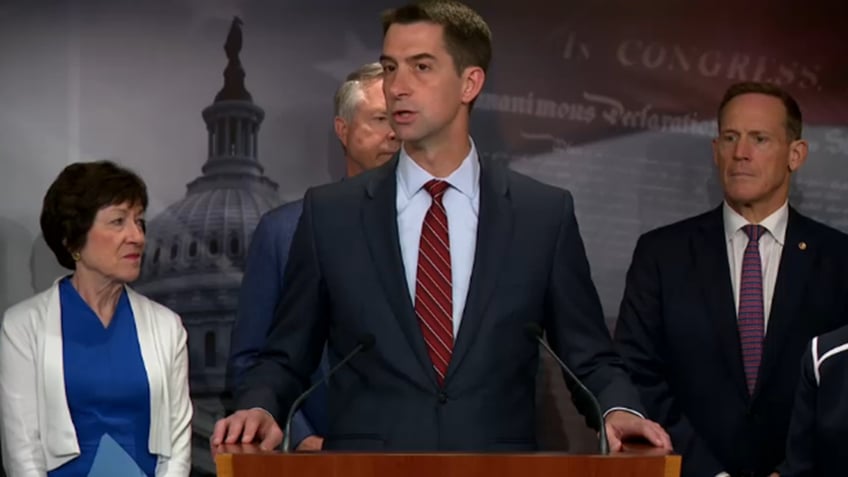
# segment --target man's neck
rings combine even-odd
[[[751,203],[735,202],[725,199],[728,206],[744,218],[750,223],[755,224],[759,224],[783,206],[786,202],[787,198],[783,198],[782,200],[765,203]]]
[[[471,144],[467,134],[462,141],[449,141],[442,145],[436,146],[419,143],[411,143],[405,142],[403,146],[405,151],[416,164],[436,178],[443,178],[447,177],[457,169],[468,155],[471,149]]]
[[[345,156],[346,168],[346,173],[345,177],[350,178],[355,176],[363,172],[364,172],[364,168],[362,168],[359,164],[352,160],[349,156]]]

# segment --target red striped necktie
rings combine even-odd
[[[418,257],[414,307],[439,384],[443,384],[444,379],[451,357],[454,343],[452,315],[452,285],[450,243],[446,211],[442,202],[443,196],[449,185],[446,181],[432,179],[423,186],[432,197],[432,202],[423,221]]]

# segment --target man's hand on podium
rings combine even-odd
[[[283,434],[273,417],[263,409],[256,408],[247,410],[240,410],[216,423],[210,441],[214,455],[216,447],[223,444],[250,443],[258,442],[261,450],[274,450],[282,443]]]
[[[605,421],[610,450],[613,452],[621,451],[623,447],[623,441],[631,439],[642,439],[646,440],[654,446],[663,450],[668,451],[672,450],[671,440],[669,436],[661,426],[655,422],[644,418],[630,412],[621,410],[615,410],[607,414]]]
[[[296,447],[296,451],[303,452],[313,452],[322,451],[324,438],[315,435],[311,435],[303,439]]]

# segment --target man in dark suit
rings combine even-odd
[[[718,110],[718,137],[713,140],[714,158],[724,192],[724,204],[709,212],[650,232],[639,238],[629,271],[615,334],[617,346],[628,363],[647,410],[671,435],[674,449],[683,455],[683,477],[765,476],[775,471],[783,459],[790,413],[803,350],[811,337],[845,323],[848,316],[848,236],[797,213],[788,203],[790,179],[807,158],[807,143],[801,137],[801,111],[792,96],[774,85],[743,82],[729,87]]]
[[[240,291],[237,315],[232,332],[230,354],[227,367],[227,389],[231,393],[240,386],[249,367],[254,364],[266,340],[284,285],[283,276],[293,235],[303,207],[303,200],[297,200],[278,207],[263,215],[253,234]],[[384,164],[398,151],[399,144],[389,124],[382,87],[382,66],[378,63],[368,63],[350,74],[338,89],[334,98],[334,130],[343,148],[347,178]],[[306,401],[302,410],[295,415],[292,427],[292,444],[297,450],[312,451],[321,449],[327,426],[326,405],[327,401],[325,389],[321,388]],[[322,362],[312,381],[320,379],[326,370],[326,359],[322,355]]]
[[[352,450],[532,450],[536,448],[534,404],[539,347],[524,331],[533,323],[545,328],[554,348],[599,398],[613,450],[619,448],[624,437],[639,436],[668,449],[668,437],[658,425],[640,416],[641,405],[607,331],[575,219],[571,194],[498,167],[480,163],[469,135],[469,111],[483,84],[491,53],[490,30],[472,9],[457,2],[436,0],[402,7],[384,14],[384,88],[393,128],[404,144],[398,157],[384,166],[345,182],[308,190],[286,272],[287,287],[267,346],[237,396],[239,411],[216,424],[211,443],[261,440],[262,447],[276,446],[282,437],[278,426],[319,360],[321,345],[327,340],[330,364],[338,363],[366,335],[375,338],[374,348],[355,357],[330,380],[330,427],[324,448]]]

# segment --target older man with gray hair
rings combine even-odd
[[[256,360],[266,340],[278,301],[286,284],[282,281],[290,246],[302,209],[302,199],[282,205],[264,214],[254,232],[247,259],[239,296],[237,315],[232,331],[230,356],[227,365],[227,388],[231,393],[240,386],[247,370]],[[389,124],[382,87],[382,66],[378,63],[369,63],[351,73],[337,91],[334,98],[334,130],[343,148],[346,167],[346,176],[351,177],[385,163],[399,150],[399,144]],[[298,451],[313,451],[321,449],[327,424],[326,407],[326,391],[322,388],[312,395],[293,419],[291,443]],[[326,368],[326,355],[313,379],[320,379]]]
[[[389,124],[385,100],[382,88],[382,66],[378,63],[370,63],[351,73],[337,91],[334,103],[335,109],[334,130],[344,149],[347,169],[347,176],[351,177],[385,163],[398,151],[399,145]]]

